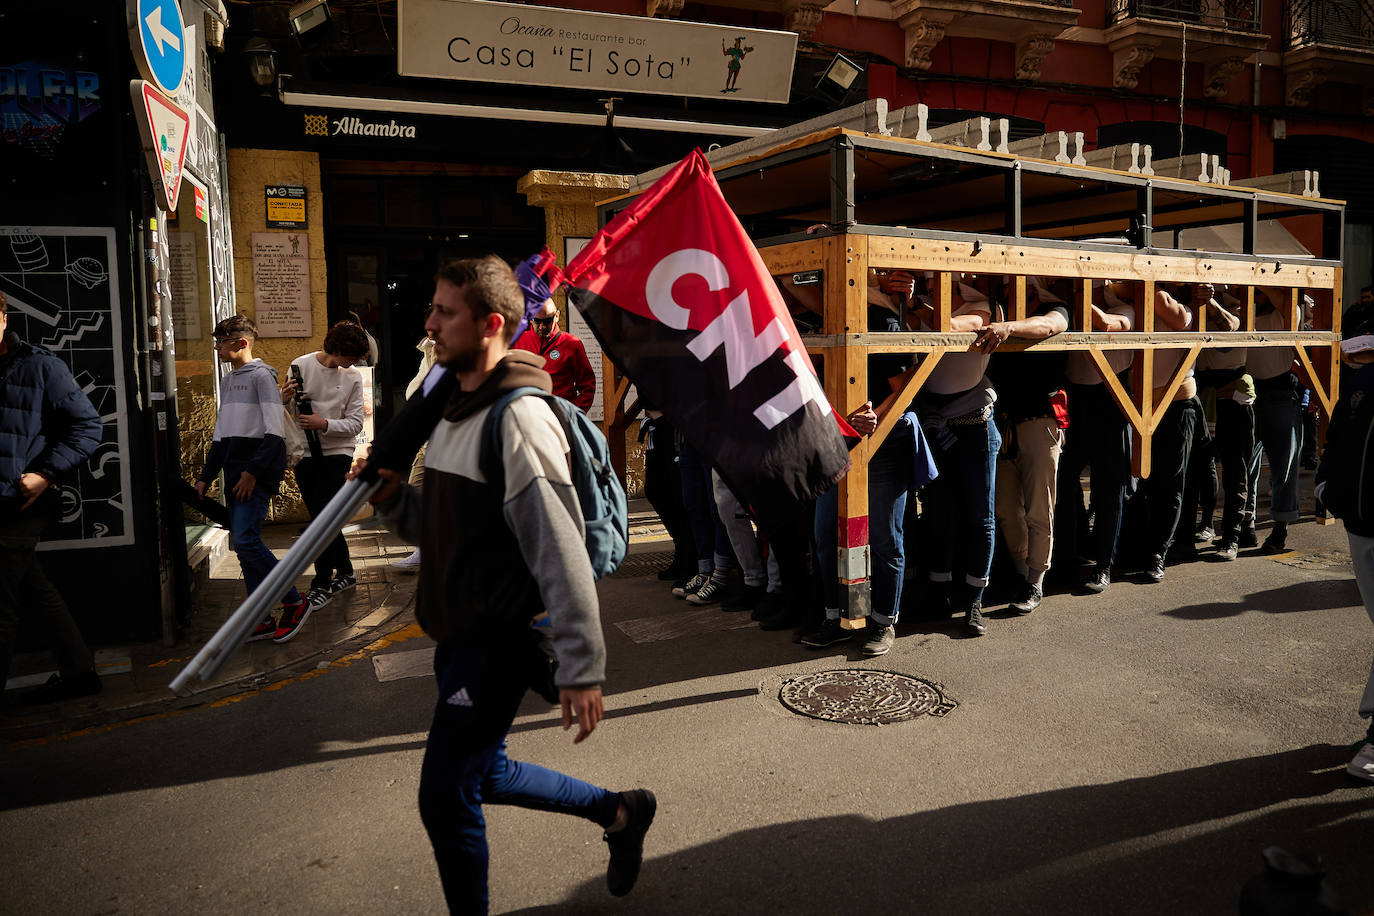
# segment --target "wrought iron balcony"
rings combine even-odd
[[[1286,50],[1293,50],[1316,45],[1333,46],[1374,52],[1374,0],[1289,0],[1286,16]]]
[[[1108,0],[1109,23],[1114,24],[1137,18],[1183,23],[1251,33],[1260,33],[1260,0]],[[1372,3],[1374,0],[1355,0],[1355,2]],[[1300,2],[1321,2],[1321,0],[1300,0]]]

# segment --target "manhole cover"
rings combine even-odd
[[[782,685],[778,698],[785,707],[798,714],[819,719],[850,724],[883,725],[916,719],[924,715],[945,716],[957,706],[957,702],[947,696],[939,685],[917,677],[885,671],[861,669],[843,669],[789,678]]]
[[[672,551],[644,553],[627,556],[611,576],[615,578],[627,578],[647,576],[653,574],[667,567],[674,560]]]

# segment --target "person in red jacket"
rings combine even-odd
[[[596,380],[583,344],[577,336],[560,330],[558,323],[558,313],[553,301],[549,298],[531,320],[531,324],[512,345],[512,349],[537,353],[545,358],[544,370],[552,377],[553,394],[570,401],[585,413],[592,404],[596,389]]]

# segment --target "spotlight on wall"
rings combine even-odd
[[[862,67],[840,54],[836,54],[821,75],[815,88],[816,93],[837,105],[844,101],[858,77],[864,72]]]
[[[246,60],[250,77],[262,95],[271,95],[276,87],[277,73],[276,49],[264,38],[252,38],[243,47],[243,54]]]
[[[303,0],[291,7],[288,13],[289,20],[296,35],[300,36],[312,30],[329,22],[331,17],[330,11],[326,0]]]

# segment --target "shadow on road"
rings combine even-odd
[[[1357,585],[1353,578],[1296,583],[1269,590],[1251,593],[1235,601],[1188,605],[1164,612],[1166,616],[1187,620],[1206,620],[1237,616],[1250,611],[1266,613],[1285,613],[1326,610],[1359,606],[1362,602]]]
[[[660,798],[659,819],[649,837],[645,868],[636,890],[615,910],[642,913],[969,913],[1134,914],[1235,912],[1241,884],[1262,869],[1260,850],[1272,843],[1320,853],[1352,912],[1367,912],[1374,901],[1374,811],[1369,790],[1357,787],[1342,773],[1348,750],[1329,746],[1310,747],[1135,779],[958,805],[880,821],[858,816],[826,817],[749,830],[674,854],[654,857],[655,842],[674,828],[674,805],[702,805],[703,799]],[[601,913],[612,904],[599,875],[557,906],[519,910],[523,913]]]

